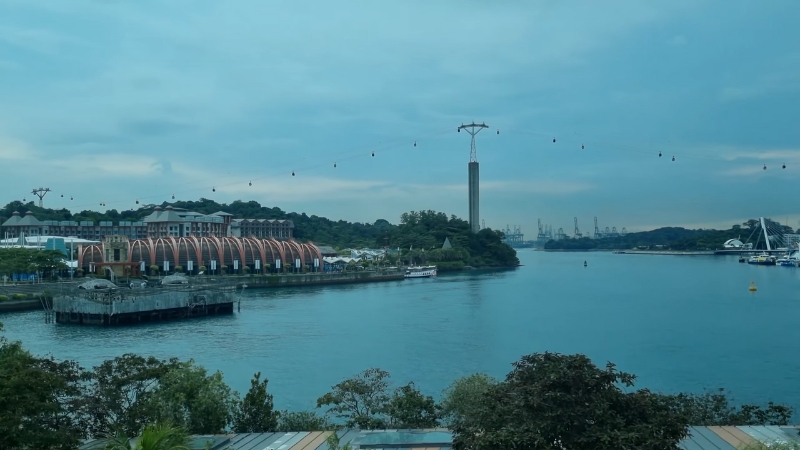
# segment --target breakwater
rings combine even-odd
[[[344,284],[390,281],[404,280],[404,275],[403,271],[397,270],[389,271],[370,271],[339,273],[313,273],[295,274],[243,276],[237,278],[237,282],[242,283],[247,285],[247,289],[274,288],[296,286],[310,286]]]

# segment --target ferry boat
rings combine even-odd
[[[755,255],[750,257],[747,264],[764,265],[776,265],[776,259],[773,257],[766,254],[759,255]]]
[[[407,268],[404,274],[405,278],[424,278],[435,277],[437,272],[437,266],[412,266]]]

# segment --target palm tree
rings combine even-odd
[[[189,436],[183,429],[166,424],[155,424],[146,426],[134,446],[131,442],[132,440],[125,436],[119,435],[115,437],[106,445],[105,450],[189,450]]]

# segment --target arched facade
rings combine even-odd
[[[256,260],[260,261],[261,272],[274,272],[276,268],[276,261],[280,260],[282,269],[288,266],[294,269],[296,260],[300,260],[301,267],[308,266],[309,270],[314,270],[314,258],[319,260],[319,271],[323,270],[323,260],[320,250],[311,243],[299,243],[293,240],[281,241],[272,238],[268,239],[249,237],[218,237],[214,236],[204,237],[189,236],[183,237],[150,238],[128,241],[127,262],[136,264],[144,260],[145,266],[156,265],[163,267],[163,261],[169,261],[171,269],[177,266],[188,268],[188,262],[192,261],[196,272],[201,265],[211,270],[211,260],[217,261],[217,269],[226,264],[231,271],[234,266],[234,261],[238,261],[239,270],[246,266],[250,268],[251,272],[255,272]],[[78,255],[78,266],[86,269],[90,263],[96,266],[108,262],[103,259],[106,252],[103,244],[83,247]]]

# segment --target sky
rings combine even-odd
[[[503,2],[355,1],[334,2],[237,0],[103,1],[4,0],[0,5],[0,203],[31,198],[32,188],[50,187],[44,206],[72,209],[130,209],[140,204],[208,198],[221,202],[256,200],[263,205],[350,221],[398,220],[403,211],[432,209],[467,218],[467,169],[471,138],[457,126],[474,121],[489,125],[476,138],[481,181],[481,217],[487,227],[520,226],[528,239],[535,237],[538,220],[571,233],[575,216],[582,232],[593,231],[593,224],[635,231],[665,226],[724,227],[761,215],[800,227],[800,212],[794,198],[800,166],[800,33],[800,1],[615,0],[588,2],[543,0]]]

